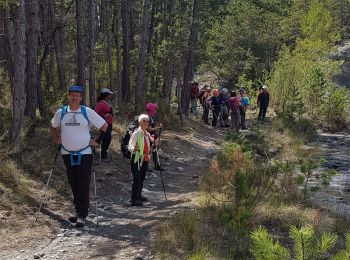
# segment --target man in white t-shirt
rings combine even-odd
[[[61,145],[61,152],[66,168],[68,180],[73,193],[76,216],[68,218],[71,222],[75,222],[77,227],[81,227],[85,225],[85,219],[88,215],[89,201],[89,190],[91,177],[93,158],[91,146],[95,146],[100,143],[108,126],[104,119],[98,115],[95,111],[87,107],[79,105],[82,99],[82,86],[73,85],[68,88],[68,106],[60,108],[55,114],[51,122],[51,133],[55,143]],[[91,139],[90,132],[89,132],[92,125],[101,131],[95,139]],[[59,134],[58,127],[61,130]]]

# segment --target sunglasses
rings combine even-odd
[[[143,120],[140,122],[145,122],[149,123],[149,121],[147,120]]]

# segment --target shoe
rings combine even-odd
[[[155,167],[154,169],[157,171],[164,171],[167,169],[160,167]]]
[[[72,216],[68,218],[69,222],[74,223],[76,223],[78,219],[78,216]]]
[[[149,200],[145,197],[141,196],[141,202],[145,202]]]
[[[136,202],[132,202],[131,205],[132,206],[141,206],[144,204],[140,201],[134,201]]]
[[[85,218],[78,218],[76,222],[76,227],[84,227],[85,225]]]

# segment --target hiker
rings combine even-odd
[[[153,142],[152,140],[152,157],[154,164],[154,169],[157,170],[164,170],[164,169],[160,167],[157,156],[155,143],[158,138],[159,134],[159,132],[162,129],[163,125],[155,120],[155,116],[157,112],[157,105],[153,103],[148,103],[146,106],[146,110],[145,115],[146,113],[149,117],[149,125],[147,129],[147,130],[150,134],[154,140]]]
[[[269,92],[267,91],[267,87],[268,86],[264,85],[263,86],[260,93],[259,94],[257,100],[257,106],[260,107],[258,118],[258,120],[264,119],[266,115],[267,110],[269,103]]]
[[[228,113],[227,98],[228,100],[227,92],[228,92],[226,88],[223,88],[221,91],[221,92],[218,97],[218,98],[220,105],[220,114],[221,112],[220,123],[221,127],[227,127],[229,126],[228,121]]]
[[[132,155],[130,160],[131,164],[131,171],[133,176],[132,189],[131,202],[131,206],[142,206],[143,202],[148,200],[141,195],[143,184],[148,166],[149,161],[151,152],[151,143],[154,141],[150,134],[147,130],[149,126],[150,120],[149,115],[145,114],[141,114],[138,118],[138,122],[139,126],[133,133],[130,138],[128,148]]]
[[[77,227],[81,227],[85,225],[85,219],[88,215],[89,203],[89,190],[92,170],[93,158],[91,147],[101,143],[107,129],[108,125],[103,118],[98,115],[95,111],[88,107],[80,105],[83,90],[81,86],[73,85],[68,88],[68,105],[59,109],[55,114],[51,121],[51,133],[55,143],[61,145],[61,152],[66,169],[68,180],[72,190],[76,214],[74,217],[70,217],[69,220],[74,223],[75,222]],[[91,125],[100,130],[99,134],[95,139],[91,139],[89,130]],[[60,135],[58,129],[58,128],[60,128]]]
[[[237,131],[235,132],[239,132],[240,124],[240,111],[239,113],[240,100],[238,96],[237,98],[236,91],[231,91],[231,96],[228,100],[229,108],[231,115],[231,129]]]
[[[101,159],[106,159],[109,146],[111,142],[112,127],[113,119],[113,111],[112,107],[111,98],[113,93],[110,89],[106,88],[102,88],[100,92],[100,94],[97,101],[98,101],[94,108],[95,112],[101,116],[108,123],[108,127],[106,132],[102,140],[101,145]]]
[[[204,87],[204,91],[205,90],[203,94],[200,98],[200,103],[201,103],[203,108],[203,112],[202,119],[205,124],[209,124],[209,118],[208,120],[209,112],[209,107],[208,102],[210,98],[211,94],[211,88],[207,85],[205,85]]]
[[[217,123],[220,117],[220,105],[218,97],[219,93],[218,94],[218,89],[214,89],[213,92],[213,96],[211,96],[208,102],[209,106],[213,113],[212,126],[217,126]]]
[[[239,108],[240,112],[240,125],[242,130],[243,130],[247,129],[245,123],[246,112],[249,107],[249,99],[246,94],[246,92],[243,86],[242,85],[239,91],[240,95],[240,100],[241,100]]]
[[[191,91],[191,97],[190,95],[191,103],[191,113],[197,117],[197,101],[199,94],[199,84],[197,82],[193,82],[192,84]]]

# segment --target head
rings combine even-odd
[[[245,90],[243,86],[241,86],[239,92],[242,97],[245,93]]]
[[[218,89],[214,89],[213,92],[213,96],[217,97],[219,94]]]
[[[265,85],[263,85],[262,90],[264,92],[268,91],[267,90],[267,86]]]
[[[110,100],[112,96],[113,92],[110,89],[106,88],[102,88],[100,92],[100,94],[98,98],[98,101],[103,100]]]
[[[206,92],[211,92],[211,89],[209,85],[205,85],[204,88]]]
[[[142,114],[138,117],[138,121],[139,125],[144,132],[148,127],[149,125],[149,116],[146,114]]]
[[[231,91],[230,95],[232,96],[230,97],[236,97],[236,91]]]
[[[71,85],[68,89],[68,102],[70,106],[74,108],[79,107],[81,100],[82,102],[82,97],[83,89],[81,86],[75,85]]]
[[[146,106],[146,111],[148,115],[153,116],[156,114],[157,110],[157,105],[153,103],[148,103]]]
[[[224,87],[221,91],[222,94],[225,95],[227,94],[228,90],[225,88]]]

